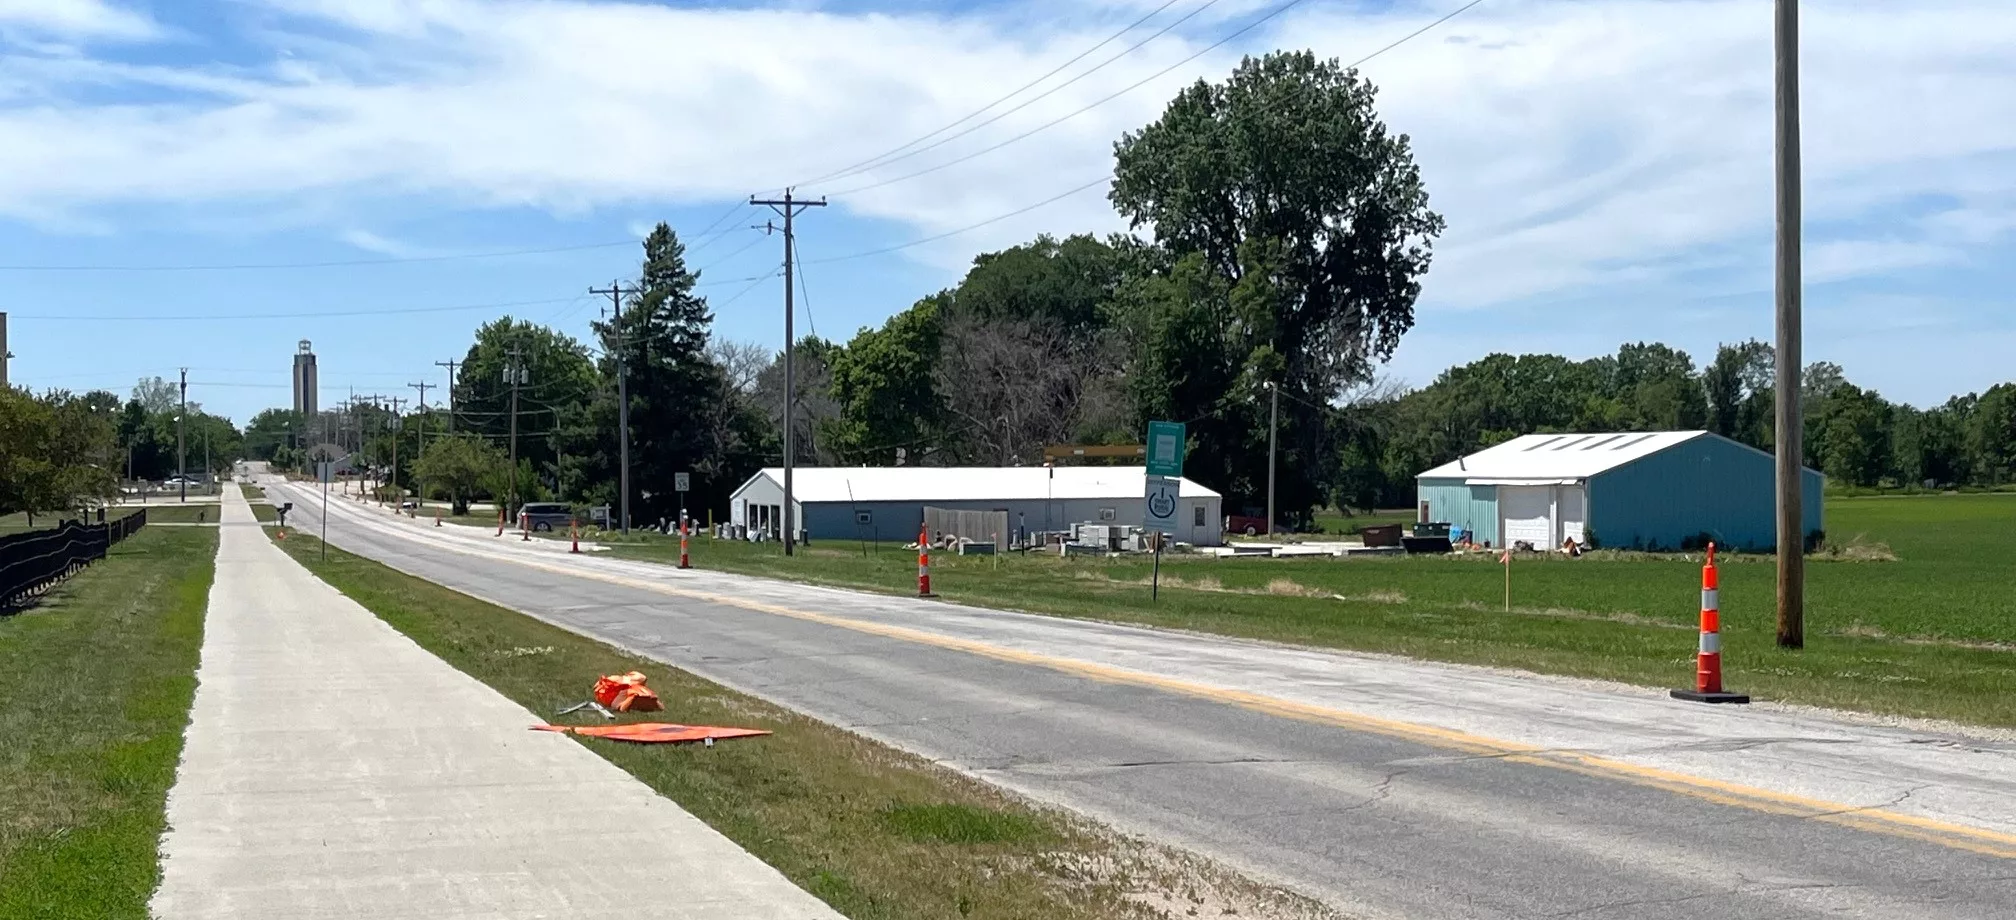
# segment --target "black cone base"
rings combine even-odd
[[[1724,692],[1704,692],[1692,690],[1675,689],[1669,692],[1672,697],[1679,700],[1717,704],[1746,704],[1751,702],[1749,695]]]

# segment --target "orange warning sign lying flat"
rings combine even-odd
[[[768,731],[730,727],[690,726],[667,723],[632,723],[630,724],[586,726],[536,725],[533,729],[645,743],[664,743],[718,740],[773,734]]]

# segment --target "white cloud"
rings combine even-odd
[[[803,9],[705,9],[582,0],[265,0],[273,59],[266,71],[24,57],[1,62],[0,125],[0,214],[42,222],[82,219],[128,203],[233,204],[336,197],[361,210],[389,197],[415,197],[471,208],[529,205],[561,213],[732,198],[831,171],[948,124],[1103,38],[1146,0],[1107,0],[1080,16],[1004,19],[1010,11],[842,13]],[[1757,0],[1500,0],[1369,63],[1388,123],[1412,136],[1436,205],[1451,221],[1426,293],[1430,309],[1467,308],[1610,288],[1638,288],[1706,274],[1728,279],[1768,264],[1772,214],[1770,18]],[[1879,223],[1894,207],[1932,195],[1959,200],[1949,211],[1875,231],[1809,232],[1815,280],[1971,259],[2013,227],[2003,179],[2016,156],[2015,7],[2003,0],[1842,0],[1806,10],[1806,211],[1816,226]],[[834,204],[921,236],[954,230],[1054,195],[1110,170],[1113,138],[1152,119],[1180,84],[1226,73],[1240,53],[1287,45],[1354,60],[1454,7],[1453,0],[1376,11],[1312,4],[1135,92],[996,153],[915,179],[836,198]],[[900,176],[1034,128],[1166,67],[1241,22],[1252,4],[1227,2],[1241,17],[1165,39],[968,137],[865,174],[805,189],[813,195]],[[941,266],[1038,233],[1121,228],[1098,189],[910,252]],[[90,103],[6,105],[30,83],[46,94],[92,90]],[[150,103],[103,103],[106,87],[142,88]],[[352,227],[369,217],[315,209],[310,214]],[[812,238],[808,258],[857,248]],[[77,10],[118,8],[67,0]]]
[[[19,33],[29,38],[136,40],[157,37],[160,33],[158,26],[144,14],[99,0],[0,0],[0,39],[7,39]]]

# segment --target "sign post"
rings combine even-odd
[[[676,472],[675,477],[675,490],[678,494],[679,521],[682,535],[684,534],[684,526],[687,514],[686,503],[686,495],[690,487],[690,472]]]
[[[1183,423],[1151,420],[1148,431],[1144,502],[1144,526],[1154,543],[1154,560],[1151,581],[1151,600],[1159,600],[1159,562],[1162,548],[1167,536],[1173,535],[1180,506],[1180,482],[1187,428]]]

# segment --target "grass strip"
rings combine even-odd
[[[0,918],[107,920],[148,917],[147,902],[158,882],[158,842],[165,829],[165,798],[174,778],[193,697],[208,593],[214,572],[217,531],[203,528],[147,528],[112,549],[110,555],[44,598],[40,605],[0,619],[0,737],[8,739],[0,754]]]
[[[848,917],[863,920],[922,918],[1143,918],[1224,915],[1290,918],[1331,916],[1312,902],[1251,883],[1194,856],[1120,836],[1066,813],[1032,807],[992,786],[750,696],[330,547],[325,562],[314,537],[303,534],[280,543],[293,558],[427,650],[536,713],[548,714],[584,698],[597,675],[644,670],[668,711],[619,719],[760,727],[777,734],[708,748],[575,739],[684,808]]]
[[[978,606],[1199,631],[1230,636],[1608,680],[1664,689],[1692,685],[1697,638],[1701,556],[1612,554],[1571,559],[1541,553],[1512,563],[1512,607],[1504,610],[1505,573],[1494,556],[1262,559],[1163,558],[1159,599],[1150,598],[1151,561],[1139,557],[959,556],[939,552],[932,555],[933,590],[949,600]],[[1774,568],[1768,555],[1727,555],[1720,576],[1725,685],[1761,698],[1882,714],[1936,718],[1991,726],[2016,726],[2016,568],[2005,560],[2002,536],[2016,510],[2016,495],[1830,500],[1829,529],[1849,540],[1881,539],[1887,561],[1817,558],[1808,564],[1807,647],[1793,652],[1775,646]],[[699,539],[692,546],[697,567],[898,595],[915,594],[916,552],[895,546],[821,540],[786,558],[776,545]],[[642,532],[612,545],[619,556],[665,563],[677,562],[677,538]]]

